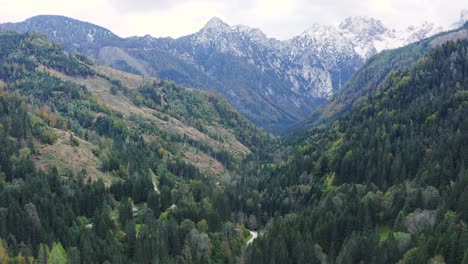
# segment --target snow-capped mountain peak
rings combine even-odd
[[[399,32],[402,38],[403,36],[405,40],[406,41],[402,43],[405,44],[418,41],[443,31],[442,27],[430,22],[426,21],[419,26],[410,26],[403,31]]]
[[[343,21],[339,24],[338,28],[345,31],[360,35],[370,36],[374,36],[379,35],[384,33],[388,30],[380,20],[363,16],[358,16],[354,17],[348,17]]]
[[[327,25],[314,24],[305,31],[298,37],[295,38],[291,41],[296,48],[301,47],[306,49],[311,50],[316,53],[324,55],[328,53],[332,55],[337,55],[340,53],[353,53],[353,47],[351,43],[342,33],[339,29],[333,26]]]
[[[211,18],[199,32],[199,34],[208,34],[212,39],[221,38],[228,38],[231,40],[236,40],[236,38],[240,39],[241,37],[246,38],[246,37],[250,39],[255,40],[258,42],[265,42],[269,39],[267,37],[260,29],[242,25],[231,26],[219,18],[216,17]]]
[[[460,20],[467,21],[468,19],[468,9],[463,9],[461,12],[460,16]]]
[[[188,36],[189,41],[193,44],[213,48],[216,50],[233,54],[237,56],[249,57],[254,44],[261,47],[270,46],[273,40],[268,39],[266,35],[259,29],[241,25],[231,26],[226,23],[217,17],[212,17],[203,28],[196,33]],[[252,60],[251,63],[255,63]]]
[[[425,22],[418,26],[410,26],[404,29],[397,30],[386,27],[381,21],[373,18],[361,17],[348,17],[337,27],[342,30],[342,34],[353,43],[355,51],[364,59],[366,59],[380,51],[387,49],[391,49],[403,46],[407,44],[421,40],[443,31],[442,27],[430,22]]]
[[[362,16],[358,16],[356,17],[348,17],[343,21],[339,24],[338,28],[346,39],[353,44],[354,50],[361,58],[366,59],[378,52],[374,44],[375,39],[377,39],[382,35],[388,32],[389,30],[381,21],[376,19]]]
[[[459,20],[452,24],[449,28],[451,29],[455,29],[463,26],[466,21],[467,23],[468,19],[468,9],[463,9],[460,14],[459,19]]]
[[[316,23],[314,23],[314,24],[302,33],[301,35],[304,36],[306,35],[316,39],[317,38],[325,37],[327,36],[339,34],[337,30],[334,26],[328,25],[324,25]]]
[[[220,46],[224,50],[229,50],[228,45],[229,45],[228,40],[229,35],[232,35],[232,28],[226,23],[217,17],[213,17],[207,22],[203,28],[198,31],[198,32],[188,36],[193,44],[201,45],[208,46],[206,45],[213,46]]]
[[[230,26],[218,17],[213,17],[208,21],[202,29],[202,31],[207,30],[220,30],[218,31],[230,29]]]
[[[464,24],[467,20],[468,22],[468,9],[463,9],[460,14],[459,21],[457,22]]]

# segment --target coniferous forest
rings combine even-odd
[[[186,88],[172,82],[145,78],[120,72],[96,64],[85,55],[65,53],[59,43],[51,42],[41,35],[0,32],[0,263],[333,263],[468,263],[468,39],[452,39],[417,52],[399,65],[396,53],[414,52],[414,46],[378,55],[366,64],[332,101],[348,96],[356,97],[356,86],[367,87],[359,97],[312,125],[284,136],[272,136],[257,128],[217,95]],[[384,71],[379,65],[390,61],[397,65]]]

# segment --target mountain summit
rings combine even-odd
[[[338,28],[358,35],[365,36],[374,36],[379,35],[384,33],[388,30],[381,21],[373,18],[366,17],[360,16],[354,17],[348,17],[343,21],[339,24]]]
[[[225,29],[230,28],[229,25],[219,18],[218,17],[214,17],[210,19],[203,28],[202,30],[215,29]]]

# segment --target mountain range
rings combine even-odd
[[[0,263],[257,263],[398,263],[403,264],[468,263],[468,112],[468,24],[399,48],[382,51],[366,60],[354,74],[302,123],[299,132],[273,137],[249,121],[220,96],[147,76],[158,73],[150,65],[174,67],[168,75],[179,76],[183,70],[216,83],[215,77],[224,66],[232,81],[242,81],[243,74],[255,74],[256,64],[242,64],[242,54],[255,54],[233,37],[245,28],[224,26],[223,37],[232,37],[232,43],[211,36],[222,27],[220,19],[213,19],[205,32],[179,39],[130,38],[122,39],[101,28],[91,33],[73,21],[49,30],[51,34],[79,40],[86,36],[86,42],[51,43],[43,34],[0,32]],[[84,50],[94,57],[146,75],[135,75],[96,63],[83,54],[66,52],[62,46],[69,51]],[[286,42],[266,38],[257,42],[269,41],[281,52]],[[179,59],[177,54],[199,42],[185,60]],[[195,68],[194,64],[204,60],[211,68]],[[329,27],[326,37],[343,30]],[[304,47],[296,56],[304,55],[308,50]],[[231,54],[234,44],[240,54]],[[275,54],[262,50],[266,58]],[[223,46],[226,50],[218,51],[214,47]],[[128,48],[140,42],[138,49]],[[344,48],[336,43],[335,50]]]
[[[178,38],[155,38],[150,36],[122,38],[102,27],[89,23],[62,16],[41,15],[30,18],[23,22],[1,24],[0,29],[21,32],[38,32],[53,40],[60,42],[68,52],[78,52],[86,54],[101,63],[131,73],[173,81],[194,88],[218,93],[225,98],[246,117],[256,124],[270,131],[277,131],[281,128],[288,127],[307,117],[341,87],[366,60],[382,50],[395,48],[427,38],[445,29],[432,23],[426,22],[419,26],[410,26],[402,30],[391,29],[375,18],[363,17],[348,17],[337,26],[315,24],[301,34],[288,40],[280,40],[269,38],[259,29],[241,25],[231,26],[216,17],[209,20],[205,26],[196,33]],[[468,12],[463,10],[458,21],[450,27],[456,27],[466,21]]]

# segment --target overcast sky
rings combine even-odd
[[[338,25],[346,16],[371,16],[379,19],[389,27],[402,28],[412,24],[416,25],[428,20],[444,26],[458,20],[461,10],[468,7],[467,0],[114,0],[0,0],[0,22],[15,22],[22,21],[29,17],[41,14],[63,15],[100,25],[109,29],[122,37],[149,34],[155,37],[171,36],[176,37],[192,33],[200,29],[211,17],[216,16],[222,19],[230,25],[242,24],[260,28],[270,37],[275,37],[281,39],[287,39],[302,32],[314,23]]]

